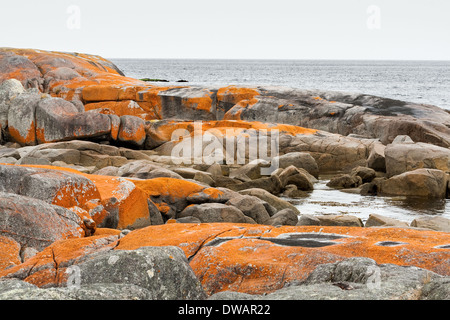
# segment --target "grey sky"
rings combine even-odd
[[[20,1],[1,1],[0,46],[92,53],[111,58],[214,58],[285,59],[373,59],[450,60],[450,0],[317,0],[313,1],[291,0],[232,0],[222,1],[200,0],[163,0],[155,1],[133,0],[79,0],[37,1],[24,0]],[[366,11],[372,4],[380,9],[380,29],[369,29],[366,22],[373,16]],[[79,8],[79,21],[76,11],[67,11],[73,5]]]

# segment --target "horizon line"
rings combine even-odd
[[[397,59],[389,58],[383,59],[353,58],[177,58],[171,57],[167,58],[159,57],[148,58],[138,57],[106,57],[106,59],[113,60],[129,59],[140,60],[234,60],[271,61],[278,61],[282,60],[291,61],[388,61],[421,62],[450,62],[450,59]]]

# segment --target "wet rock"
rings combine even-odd
[[[362,180],[361,177],[357,176],[353,176],[348,174],[344,174],[337,177],[331,179],[326,185],[331,188],[339,189],[343,189],[354,188],[358,187],[362,184]]]
[[[305,191],[312,191],[314,188],[313,183],[318,181],[313,177],[305,170],[301,168],[299,169],[292,165],[282,171],[278,176],[280,180],[283,187],[291,184],[296,186],[298,190]]]
[[[353,169],[352,168],[351,175],[354,176],[359,176],[361,179],[363,184],[371,182],[376,176],[376,173],[374,169],[366,167],[362,167],[360,166]]]

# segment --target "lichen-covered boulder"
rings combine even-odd
[[[84,112],[80,113],[76,107],[72,103],[60,98],[50,98],[40,101],[36,108],[36,136],[38,144],[68,140],[73,140],[87,138],[96,138],[102,136],[109,135],[111,131],[111,121],[109,116],[97,113],[88,113]]]

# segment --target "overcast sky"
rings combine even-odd
[[[203,0],[73,0],[39,0],[1,1],[0,33],[0,46],[91,53],[110,58],[206,58],[243,59],[395,59],[418,60],[450,60],[450,0],[444,0],[271,0],[229,0],[225,1]]]

